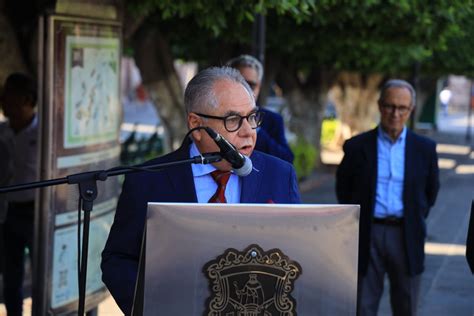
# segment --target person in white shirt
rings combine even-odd
[[[35,181],[37,180],[37,149],[38,121],[36,110],[37,93],[35,81],[27,75],[19,73],[13,73],[6,79],[3,91],[0,97],[0,102],[4,115],[8,120],[0,125],[0,147],[5,151],[5,155],[1,154],[2,166],[7,166],[4,178],[9,180],[6,184],[11,185]],[[6,214],[0,218],[4,217],[3,229],[4,255],[3,293],[8,316],[22,315],[25,248],[28,248],[30,256],[32,257],[33,234],[34,230],[35,194],[33,190],[8,193],[2,197],[6,202]]]
[[[450,102],[452,96],[452,92],[449,89],[445,88],[440,92],[439,97],[441,104],[442,110],[444,115],[446,116],[448,113],[449,102]]]

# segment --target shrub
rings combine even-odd
[[[304,138],[298,136],[296,143],[290,145],[294,155],[294,160],[293,164],[299,181],[309,176],[316,166],[317,160],[317,151],[315,147],[311,143],[307,142]]]

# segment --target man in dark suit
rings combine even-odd
[[[285,134],[284,123],[282,116],[275,112],[260,107],[260,111],[264,113],[262,125],[258,130],[258,134],[256,146],[257,150],[261,151],[292,163],[294,159],[294,156],[287,142]],[[253,92],[255,99],[258,99],[261,86],[261,82],[263,77],[263,67],[259,60],[252,56],[248,55],[241,55],[231,60],[226,64],[229,66],[237,69],[242,75],[251,88]]]
[[[216,68],[203,70],[189,82],[185,92],[185,104],[187,112],[188,129],[204,126],[210,127],[222,135],[243,154],[250,157],[254,166],[252,171],[247,177],[240,177],[230,172],[231,166],[226,160],[210,165],[188,165],[172,167],[159,172],[144,172],[128,175],[125,180],[114,220],[102,257],[103,280],[121,309],[125,314],[129,314],[131,310],[136,279],[140,249],[148,202],[167,202],[202,203],[215,202],[217,196],[224,192],[219,198],[220,202],[227,203],[300,203],[300,198],[294,170],[290,164],[277,158],[255,151],[256,131],[261,122],[260,115],[250,88],[237,70],[228,67]],[[180,160],[203,153],[219,151],[215,143],[204,130],[194,130],[191,135],[192,140],[185,140],[179,149],[165,156],[149,161],[155,163]],[[227,182],[223,184],[218,181],[226,176]]]
[[[358,315],[376,315],[380,299],[383,292],[384,276],[388,274],[390,285],[391,306],[394,315],[415,315],[418,301],[420,275],[424,269],[424,245],[426,233],[426,221],[430,208],[434,205],[439,187],[439,172],[437,163],[436,144],[432,141],[410,131],[404,126],[413,109],[416,98],[414,89],[408,82],[401,80],[390,80],[383,86],[378,103],[381,119],[379,126],[373,130],[354,137],[344,144],[344,157],[337,171],[336,193],[340,203],[349,204],[360,204],[359,267]]]

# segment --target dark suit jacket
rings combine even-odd
[[[474,201],[473,199],[471,206],[470,220],[468,229],[468,233],[466,243],[466,258],[472,273],[474,274]]]
[[[294,159],[294,156],[288,144],[286,139],[283,119],[281,115],[272,111],[262,108],[259,109],[264,113],[264,115],[262,124],[258,132],[256,146],[255,148],[260,151],[292,163]]]
[[[439,173],[437,161],[436,144],[431,140],[407,130],[405,153],[405,165],[403,191],[404,217],[403,228],[405,245],[408,261],[408,270],[411,275],[420,274],[424,269],[424,244],[426,233],[425,219],[428,215],[430,208],[434,205],[439,187]],[[361,204],[359,236],[359,272],[365,274],[369,258],[370,232],[375,203],[377,172],[377,128],[370,131],[354,137],[347,141],[344,145],[344,157],[337,171],[336,180],[336,191],[339,202],[346,204]]]
[[[131,311],[141,245],[146,216],[148,202],[173,202],[196,203],[197,199],[192,172],[191,165],[183,165],[169,168],[158,172],[142,172],[128,175],[125,180],[118,204],[114,221],[106,245],[102,254],[101,268],[103,273],[102,278],[120,308],[128,315]],[[300,203],[300,197],[293,166],[277,158],[255,151],[250,158],[255,169],[247,176],[242,178],[241,203]],[[167,155],[150,161],[149,163],[158,163],[189,158],[189,145],[184,145],[178,150]]]

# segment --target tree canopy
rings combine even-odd
[[[470,70],[462,65],[466,63],[472,65],[472,55],[469,51],[472,45],[471,35],[473,30],[474,5],[472,0],[437,1],[383,0],[345,1],[324,0],[316,1],[277,1],[230,0],[224,3],[209,0],[191,1],[178,1],[148,0],[150,1],[131,2],[130,6],[135,14],[153,16],[157,26],[165,30],[174,51],[179,57],[204,61],[217,53],[210,51],[225,42],[229,46],[243,46],[251,44],[251,26],[256,13],[266,14],[267,18],[267,54],[279,54],[298,68],[305,69],[324,66],[331,69],[370,72],[396,73],[402,71],[409,71],[415,62],[426,63],[426,70],[435,70],[429,63],[442,67],[442,72]],[[442,58],[445,62],[439,63]]]
[[[249,52],[252,41],[252,24],[257,13],[266,15],[266,83],[277,81],[289,103],[294,121],[293,130],[305,134],[305,138],[318,145],[319,130],[307,127],[311,125],[320,126],[324,106],[329,89],[335,85],[341,85],[341,99],[348,102],[342,108],[356,107],[344,118],[356,122],[372,116],[379,84],[387,76],[412,77],[414,69],[419,69],[422,75],[436,76],[452,73],[469,75],[473,73],[474,58],[471,53],[473,42],[471,35],[474,30],[474,0],[434,0],[391,0],[337,1],[333,0],[241,1],[231,0],[224,3],[210,0],[190,1],[180,0],[176,1],[151,0],[139,2],[130,2],[130,11],[139,16],[145,17],[143,27],[158,28],[169,45],[170,52],[174,58],[197,61],[202,66],[223,64],[227,59],[239,53]],[[348,93],[347,86],[358,86],[358,92]],[[363,125],[358,130],[366,128],[367,124]]]

